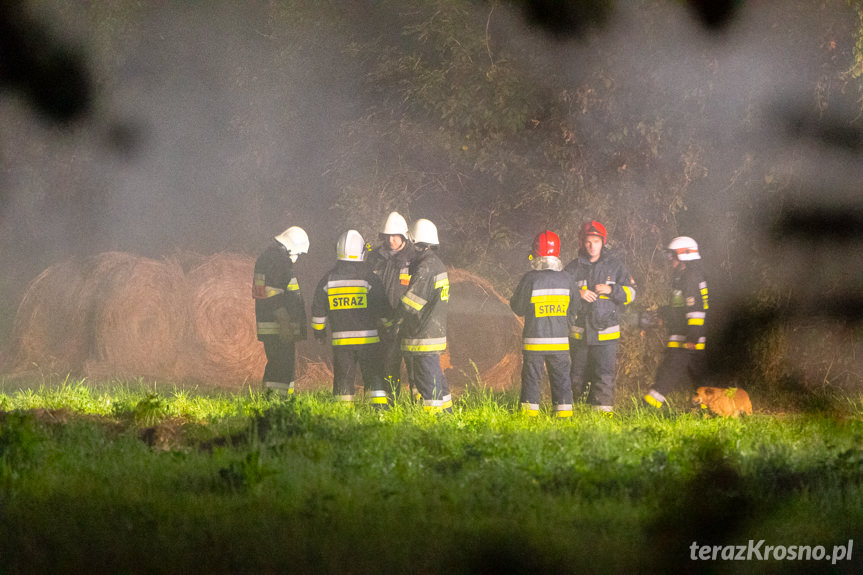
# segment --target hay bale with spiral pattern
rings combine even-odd
[[[84,264],[78,258],[50,266],[29,284],[18,307],[13,325],[9,357],[4,364],[4,373],[23,374],[35,371],[45,374],[66,374],[79,375],[89,352],[90,336],[86,319],[89,312],[82,294],[85,285]]]
[[[204,383],[241,385],[245,383],[261,381],[266,363],[263,346],[257,339],[256,331],[254,301],[251,294],[251,286],[255,260],[247,256],[230,253],[220,253],[209,257],[187,274],[187,286],[190,323],[189,342],[190,377]]]
[[[450,295],[447,325],[448,352],[446,376],[453,389],[463,388],[470,382],[479,380],[483,385],[498,391],[508,389],[518,378],[521,368],[521,335],[523,321],[511,311],[508,300],[499,294],[488,280],[463,269],[449,268],[448,273],[450,284]]]
[[[93,338],[90,357],[85,364],[85,371],[89,377],[142,377],[176,381],[183,378],[184,368],[180,355],[187,325],[184,297],[184,279],[181,267],[173,260],[155,260],[118,252],[107,252],[94,257],[90,262],[84,296],[91,299]]]

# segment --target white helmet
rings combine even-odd
[[[678,261],[691,261],[701,259],[696,241],[690,237],[684,236],[680,236],[672,239],[667,248],[667,251],[677,256]]]
[[[275,240],[282,244],[288,251],[292,261],[296,262],[298,255],[307,253],[310,245],[308,236],[304,230],[297,226],[291,226],[280,234],[275,236]]]
[[[341,234],[337,242],[337,259],[344,261],[364,261],[365,255],[365,241],[358,231],[351,229]]]
[[[413,222],[410,231],[410,238],[415,244],[419,243],[423,243],[431,245],[439,245],[438,235],[436,226],[428,219],[421,218]]]
[[[392,211],[388,216],[381,230],[380,234],[391,235],[401,235],[407,238],[408,232],[408,225],[404,217],[396,211]]]

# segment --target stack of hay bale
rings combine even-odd
[[[102,379],[114,377],[194,382],[218,386],[241,387],[260,382],[266,361],[261,343],[257,341],[251,285],[255,258],[226,252],[210,256],[184,256],[156,260],[120,252],[109,252],[86,258],[69,260],[50,267],[31,282],[19,306],[13,329],[12,346],[3,370],[11,375],[56,374]],[[486,280],[462,270],[450,270],[452,292],[448,339],[447,374],[456,389],[476,380],[496,389],[507,388],[520,369],[520,324],[504,300]],[[328,352],[304,341],[298,345],[298,384],[304,388],[330,386],[332,375]]]

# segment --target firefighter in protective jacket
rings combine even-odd
[[[596,410],[611,413],[614,399],[617,348],[621,333],[619,310],[632,303],[636,296],[635,282],[623,264],[606,249],[607,229],[598,221],[591,221],[584,224],[580,232],[579,256],[564,268],[574,279],[579,290],[576,304],[577,318],[570,331],[571,376],[574,400],[579,401],[587,390],[586,402]]]
[[[407,290],[410,282],[410,262],[417,252],[408,237],[408,226],[405,218],[397,212],[390,212],[380,232],[382,244],[368,255],[367,264],[381,280],[391,307],[397,309],[404,294]],[[399,393],[400,387],[402,356],[398,334],[400,329],[395,325],[391,330],[386,330],[381,334],[384,359],[384,373],[394,394]]]
[[[301,227],[293,226],[276,236],[271,244],[258,257],[254,267],[253,290],[258,339],[263,342],[267,361],[263,379],[265,387],[290,394],[294,393],[295,355],[294,341],[306,339],[306,314],[303,300],[293,266],[299,255],[307,253],[309,248],[309,238]]]
[[[686,390],[688,385],[693,391],[706,370],[706,319],[708,307],[708,290],[697,243],[691,237],[679,236],[670,242],[666,251],[673,267],[670,304],[662,309],[662,322],[667,327],[668,337],[665,352],[657,370],[654,386],[644,398],[645,403],[661,409],[666,400],[666,395],[674,391]]]
[[[572,417],[572,391],[570,383],[569,324],[573,319],[571,302],[576,290],[570,275],[564,272],[562,263],[559,258],[560,244],[558,236],[553,232],[546,230],[535,237],[531,262],[531,270],[522,277],[510,301],[510,306],[514,313],[525,318],[523,333],[523,356],[521,400],[522,411],[531,416],[538,416],[543,370],[547,369],[550,382],[554,416],[560,418]]]
[[[312,327],[315,338],[319,341],[325,340],[328,325],[331,332],[334,371],[333,394],[338,401],[353,402],[357,364],[362,374],[365,388],[371,393],[372,403],[375,407],[385,408],[389,405],[383,370],[379,330],[385,324],[390,324],[391,311],[382,283],[365,265],[365,243],[360,233],[354,230],[348,230],[340,236],[337,242],[337,264],[319,282],[314,293],[312,307]]]
[[[445,411],[451,412],[452,400],[448,384],[440,364],[440,356],[446,349],[446,326],[450,284],[446,268],[437,254],[439,243],[437,230],[434,224],[426,219],[419,219],[411,225],[410,236],[418,252],[410,265],[410,283],[400,302],[401,349],[409,366],[408,372],[412,387],[416,388],[426,411],[436,412]]]

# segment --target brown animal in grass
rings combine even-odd
[[[726,417],[737,417],[741,414],[751,415],[752,411],[752,405],[748,394],[745,390],[733,387],[729,388],[703,387],[698,387],[696,393],[692,400],[694,404],[699,405],[704,409],[708,410],[714,414]]]

